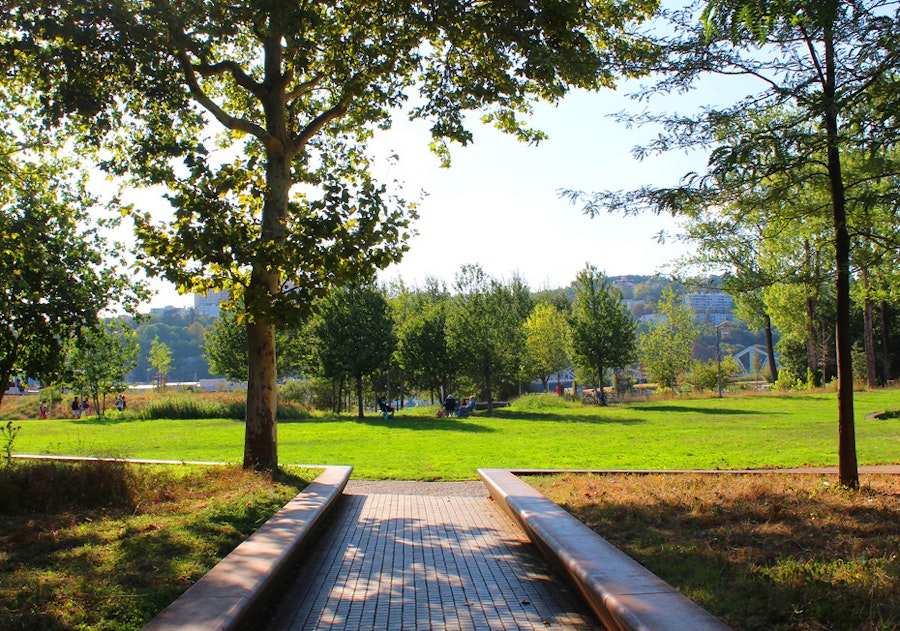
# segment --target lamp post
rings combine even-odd
[[[721,338],[721,329],[728,321],[726,320],[715,326],[716,334],[716,348],[717,370],[718,397],[723,398],[723,388],[722,379],[721,358],[720,346]]]

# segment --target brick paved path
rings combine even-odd
[[[333,630],[519,630],[523,629],[596,630],[601,628],[584,604],[568,590],[556,575],[549,574],[544,561],[514,525],[491,503],[481,483],[371,483],[350,481],[337,514],[298,572],[269,625],[268,631]]]

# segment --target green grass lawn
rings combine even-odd
[[[722,469],[837,465],[837,401],[833,392],[774,396],[749,396],[624,404],[603,408],[558,403],[555,398],[527,397],[489,417],[479,413],[467,419],[437,419],[430,410],[404,410],[386,422],[372,412],[366,420],[345,416],[278,423],[279,461],[288,464],[353,464],[358,479],[415,479],[438,480],[476,479],[478,467],[566,469]],[[243,423],[230,420],[129,420],[16,420],[22,428],[13,447],[15,453],[241,462],[243,451]],[[857,451],[860,464],[900,463],[900,419],[865,420],[868,413],[900,408],[900,389],[858,393],[855,400]]]

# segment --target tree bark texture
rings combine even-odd
[[[850,241],[847,223],[845,190],[842,178],[840,158],[837,107],[835,96],[835,80],[836,74],[833,30],[826,25],[824,36],[825,44],[825,125],[827,140],[827,161],[832,200],[836,263],[836,346],[838,385],[839,480],[846,488],[859,489],[859,482],[855,435],[850,315],[851,306],[850,287]]]
[[[277,382],[274,327],[263,317],[247,325],[249,367],[246,415],[244,457],[243,467],[261,470],[273,470],[278,466],[276,413],[277,407]]]

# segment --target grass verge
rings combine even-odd
[[[595,531],[738,631],[827,630],[889,631],[900,627],[900,477],[867,475],[862,490],[856,494],[837,487],[835,480],[811,475],[764,474],[738,475],[669,474],[665,475],[575,475],[528,477],[528,481]]]
[[[56,631],[79,629],[86,631],[140,629],[307,485],[316,473],[306,470],[277,473],[274,478],[234,467],[190,467],[136,466],[119,463],[98,462],[94,463],[21,463],[0,469],[0,494],[5,500],[0,510],[0,629]]]

